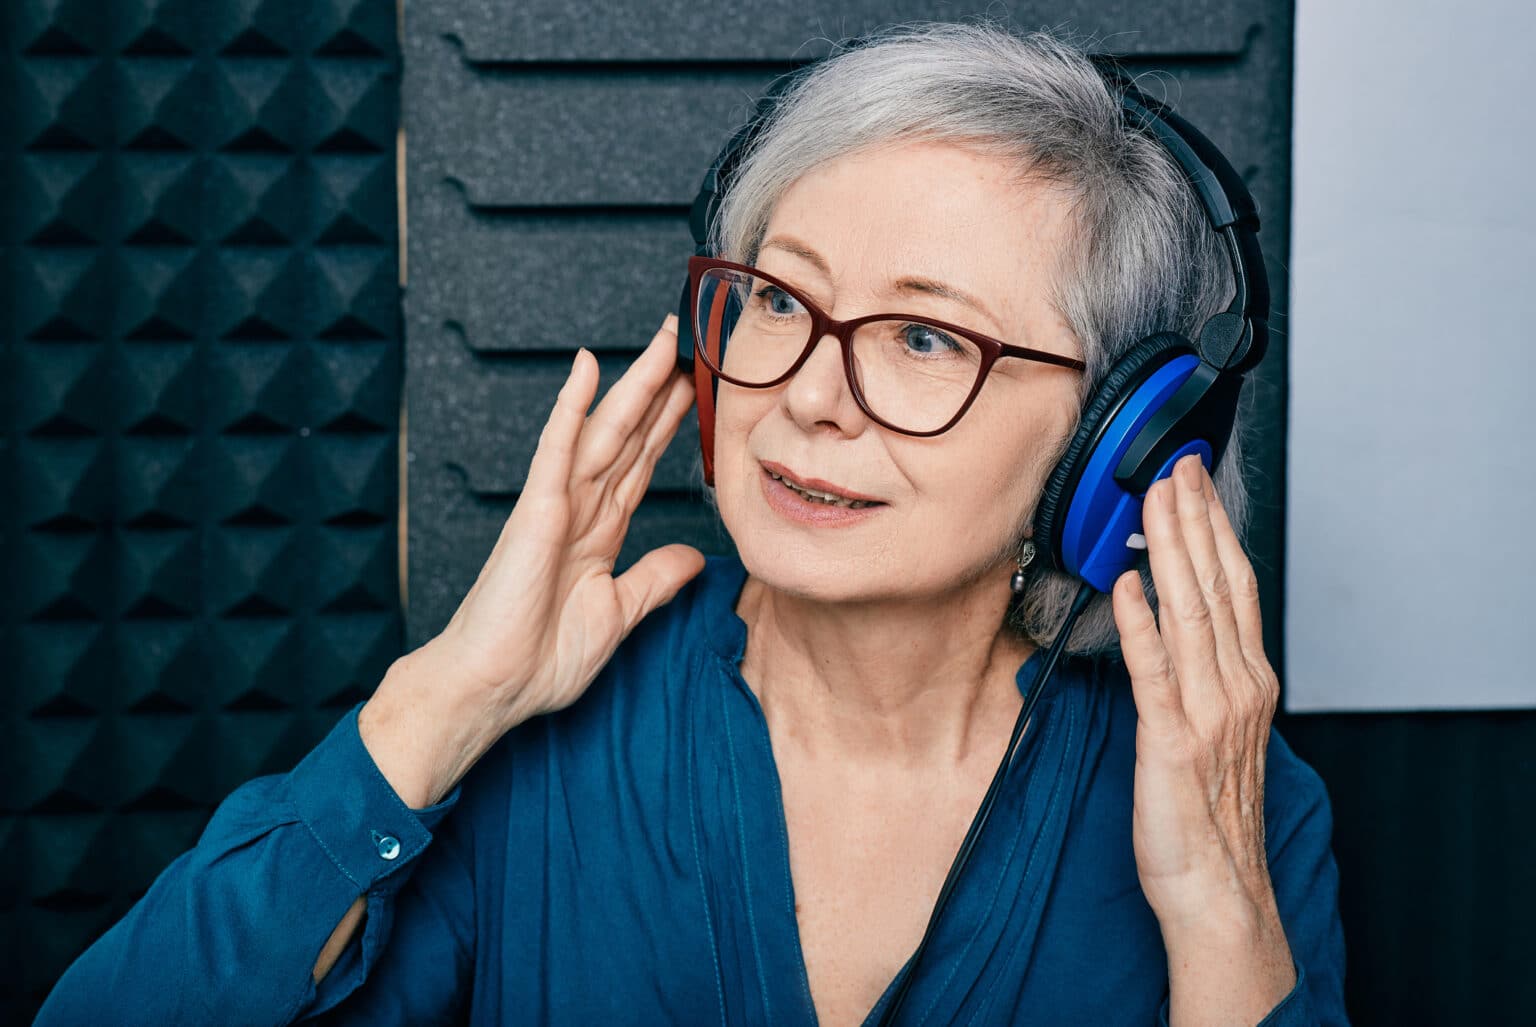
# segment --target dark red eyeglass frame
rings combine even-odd
[[[841,348],[845,378],[859,408],[874,422],[897,433],[915,437],[933,437],[951,429],[969,409],[996,361],[1005,356],[1026,359],[1079,371],[1086,371],[1086,363],[1074,358],[1024,347],[1013,346],[961,326],[924,316],[899,313],[875,313],[844,321],[832,318],[800,290],[775,276],[752,266],[712,257],[696,255],[689,258],[689,317],[693,319],[694,346],[696,355],[715,376],[736,386],[748,388],[773,388],[786,382],[798,372],[822,338],[829,334],[837,338]],[[858,383],[853,363],[852,337],[856,330],[866,324],[884,320],[904,320],[928,325],[964,338],[976,344],[982,354],[977,376],[971,390],[953,417],[940,427],[926,431],[916,431],[892,424],[871,410]],[[697,313],[700,279],[710,269],[724,269],[744,273],[767,282],[787,293],[801,303],[812,318],[811,331],[805,348],[782,375],[767,383],[750,383],[733,378],[716,365],[716,359],[697,330]]]

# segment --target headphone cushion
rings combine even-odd
[[[1088,456],[1088,452],[1106,420],[1118,407],[1127,390],[1144,380],[1151,370],[1182,353],[1194,354],[1195,350],[1182,335],[1172,332],[1161,332],[1145,337],[1118,359],[1100,383],[1086,407],[1071,441],[1046,483],[1036,510],[1034,538],[1038,551],[1042,551],[1056,568],[1065,570],[1061,563],[1056,535],[1066,516],[1070,497],[1062,494],[1075,483]]]

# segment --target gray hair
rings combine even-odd
[[[1019,176],[1065,188],[1077,228],[1051,287],[1050,300],[1080,344],[1088,370],[1081,378],[1080,407],[1116,361],[1140,339],[1158,330],[1175,330],[1190,338],[1210,315],[1224,308],[1234,290],[1227,256],[1179,168],[1155,138],[1123,122],[1120,101],[1081,47],[1043,32],[1019,36],[989,23],[912,23],[869,35],[809,69],[776,99],[722,199],[711,242],[720,255],[751,264],[778,198],[805,173],[863,146],[915,138],[949,140],[1002,158],[1017,166]],[[1026,573],[1026,588],[1010,612],[1009,623],[1037,646],[1052,643],[1080,583],[1041,560]],[[1213,482],[1240,538],[1246,528],[1248,499],[1243,473],[1240,418]],[[1119,645],[1108,596],[1100,594],[1087,607],[1069,641],[1069,651],[1111,655]],[[1008,552],[1015,553],[1034,516],[1023,510]],[[1071,439],[1061,438],[1049,466],[1054,466]],[[1150,574],[1142,571],[1143,584],[1156,607]]]

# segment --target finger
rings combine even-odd
[[[598,370],[595,357],[583,348],[578,350],[568,377],[540,434],[521,494],[504,522],[490,554],[460,607],[468,607],[483,581],[496,579],[509,562],[536,576],[548,572],[559,556],[570,527],[570,483],[575,454],[598,383]]]
[[[606,552],[609,568],[617,556],[631,517],[647,486],[656,458],[646,456],[647,440],[657,429],[657,423],[670,416],[673,430],[687,408],[692,384],[679,374],[670,387],[657,395],[644,421],[626,442],[620,456],[592,487],[574,490],[571,522],[576,533],[599,541],[599,548]]]
[[[1178,483],[1170,477],[1155,482],[1148,492],[1143,514],[1149,561],[1159,600],[1158,619],[1164,644],[1178,673],[1186,710],[1213,709],[1220,699],[1219,670],[1211,621],[1211,613],[1198,582],[1184,538],[1178,511]]]
[[[1213,486],[1208,481],[1206,493],[1214,538],[1226,572],[1241,649],[1250,661],[1267,660],[1264,654],[1263,625],[1257,578],[1250,561]]]
[[[627,473],[642,452],[649,429],[667,407],[676,383],[676,374],[672,382],[655,392],[651,398],[638,422],[623,441],[621,446],[604,467],[590,469],[590,473],[603,482],[602,492],[605,497]]]
[[[615,581],[624,621],[624,635],[628,634],[648,613],[670,600],[683,586],[703,569],[705,562],[703,555],[695,548],[682,544],[670,544],[647,553]]]
[[[1185,721],[1179,681],[1144,592],[1139,572],[1131,570],[1121,574],[1112,591],[1112,609],[1119,632],[1122,655],[1132,682],[1133,696],[1140,719],[1156,729],[1170,731],[1182,727]]]
[[[589,409],[597,389],[599,375],[596,358],[583,348],[578,350],[567,379],[557,395],[554,407],[541,432],[530,466],[523,493],[564,492],[569,482],[574,459]]]
[[[694,389],[691,379],[680,375],[668,396],[667,402],[647,431],[639,457],[627,471],[617,489],[618,499],[626,510],[632,510],[638,503],[649,484],[655,467],[676,433],[682,421],[692,405]]]
[[[1210,517],[1210,504],[1206,492],[1207,474],[1199,457],[1192,455],[1179,461],[1174,476],[1179,485],[1176,490],[1180,523],[1193,570],[1209,613],[1218,664],[1229,674],[1245,666],[1230,594],[1230,585],[1217,545]]]
[[[609,390],[590,418],[588,429],[577,463],[577,474],[594,478],[613,463],[659,393],[665,390],[676,366],[676,315],[670,313],[650,343]]]

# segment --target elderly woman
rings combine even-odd
[[[1154,329],[1198,327],[1234,289],[1219,244],[1168,152],[1124,119],[1114,89],[1080,53],[1043,35],[1019,38],[989,27],[924,25],[887,32],[834,56],[784,94],[734,179],[715,227],[721,262],[745,267],[742,323],[773,327],[901,310],[898,341],[915,389],[971,334],[1020,348],[992,364],[953,422],[936,433],[920,398],[875,397],[875,370],[845,359],[838,338],[806,332],[795,373],[769,387],[712,386],[711,460],[719,512],[740,559],[668,545],[611,574],[629,519],[696,392],[677,366],[673,317],[594,411],[598,365],[580,351],[541,436],[525,488],[475,585],[441,635],[395,662],[377,691],[289,774],[250,781],[222,803],[203,837],[59,983],[40,1023],[434,1023],[859,1024],[895,1014],[900,1023],[1301,1023],[1342,1021],[1342,947],[1324,787],[1270,729],[1278,685],[1263,653],[1253,574],[1234,531],[1243,491],[1235,439],[1213,482],[1195,457],[1147,491],[1143,519],[1151,576],[1168,615],[1158,620],[1134,569],[1085,609],[939,918],[930,917],[1077,582],[1026,558],[1042,492],[1096,380],[1131,341]]]

